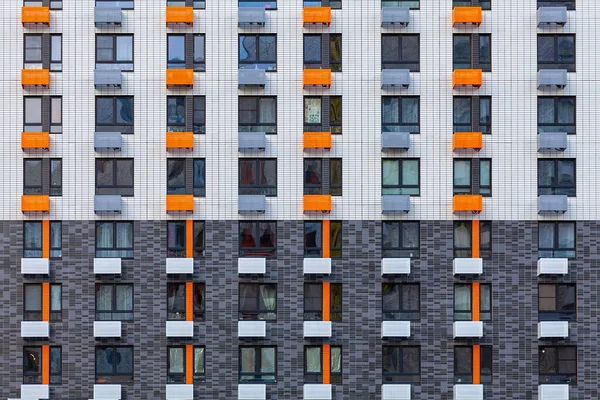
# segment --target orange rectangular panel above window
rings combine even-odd
[[[194,18],[193,7],[187,6],[166,6],[166,22],[167,26],[188,25],[190,26],[193,25]]]
[[[453,213],[461,212],[465,212],[480,213],[482,210],[482,195],[453,195]]]
[[[316,211],[320,211],[326,213],[330,212],[332,208],[331,195],[304,195],[303,204],[304,202],[304,212]]]
[[[452,17],[454,27],[459,26],[468,25],[479,26],[482,22],[482,6],[458,6],[453,9]]]
[[[315,87],[319,87],[330,88],[331,84],[331,69],[305,69],[303,75],[303,84],[304,88]]]
[[[317,6],[311,6],[303,8],[303,26],[312,25],[322,25],[329,26],[331,22],[331,7],[325,6],[321,7]]]
[[[482,69],[457,69],[453,71],[453,88],[460,87],[473,87],[477,88],[481,87],[482,83]]]
[[[41,6],[23,6],[22,9],[22,26],[33,25],[43,25],[50,26],[50,12],[49,7]]]
[[[455,132],[453,135],[453,151],[464,149],[474,149],[472,150],[480,151],[482,147],[482,132]]]
[[[194,136],[193,132],[167,132],[166,137],[166,150],[175,149],[187,149],[191,150],[194,146]]]

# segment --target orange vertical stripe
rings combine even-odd
[[[472,258],[479,258],[480,256],[480,238],[479,221],[473,219],[472,224]]]
[[[193,282],[186,282],[186,321],[193,321]]]
[[[330,284],[329,282],[325,282],[324,281],[323,286],[322,307],[323,321],[330,321]]]
[[[42,284],[42,321],[49,322],[50,318],[50,286],[49,282],[45,282],[43,283]]]
[[[478,282],[474,282],[473,284],[472,282],[472,320],[475,321],[479,321],[480,319],[480,285]]]
[[[322,252],[323,258],[330,258],[330,222],[329,220],[325,220],[323,221],[322,222]]]
[[[191,220],[187,220],[186,223],[186,258],[193,258],[193,221]]]
[[[50,221],[46,220],[42,220],[42,258],[49,258],[50,256]]]
[[[193,345],[186,345],[186,361],[185,365],[186,371],[186,381],[185,379],[186,384],[193,384],[193,370],[194,354]]]
[[[481,361],[480,354],[480,345],[475,345],[474,344],[472,354],[473,352],[473,363],[472,361],[473,369],[473,384],[479,384],[481,383],[480,378],[480,359]]]
[[[323,384],[330,384],[331,382],[331,364],[330,345],[327,344],[322,346],[322,362],[323,366],[322,370],[323,376]]]
[[[42,348],[41,362],[42,372],[42,384],[47,385],[50,383],[50,350],[49,345],[43,345]]]

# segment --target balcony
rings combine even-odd
[[[50,200],[48,195],[22,195],[22,213],[39,212],[46,213],[50,211]]]
[[[330,132],[304,132],[303,139],[303,148],[305,151],[311,149],[321,149],[330,150],[332,145],[332,136]]]
[[[382,195],[382,214],[404,213],[408,213],[410,210],[410,195]]]
[[[116,88],[122,88],[122,72],[119,70],[101,70],[95,69],[94,74],[94,85],[95,89]]]
[[[479,321],[455,321],[453,325],[453,338],[479,338],[483,337],[483,322]]]
[[[238,338],[266,338],[266,321],[238,321]]]
[[[320,211],[324,213],[330,213],[332,208],[331,201],[331,195],[304,195],[303,202],[303,209],[305,213],[307,212]]]
[[[565,338],[569,337],[569,322],[565,321],[543,321],[538,323],[538,339],[555,338]]]
[[[482,69],[457,69],[453,71],[453,88],[468,87],[480,88],[482,84]]]
[[[562,152],[566,150],[568,146],[568,136],[566,132],[543,132],[538,134],[538,152],[555,151],[560,151]]]
[[[303,400],[332,400],[332,384],[304,384],[303,389]]]
[[[538,28],[544,28],[563,27],[567,22],[567,7],[539,7],[537,11]]]
[[[402,150],[407,151],[410,147],[410,132],[382,132],[382,151],[389,150]]]
[[[331,69],[305,69],[303,75],[303,88],[305,89],[313,87],[314,88],[322,87],[323,88],[331,88]]]
[[[194,83],[194,74],[193,69],[167,69],[166,74],[166,84],[167,88],[171,89],[180,88],[192,88]]]
[[[331,274],[331,258],[303,258],[303,273],[306,275],[315,274],[322,275],[326,275]]]
[[[193,400],[194,396],[194,389],[193,384],[166,384],[166,400]]]
[[[193,321],[167,321],[166,326],[166,337],[189,337],[187,338],[193,337],[194,332],[194,328]]]
[[[121,213],[122,209],[122,202],[121,195],[94,195],[94,212],[99,215],[107,213]]]
[[[266,274],[266,258],[238,258],[238,275],[247,274]]]
[[[568,258],[539,258],[537,264],[537,275],[566,275],[568,272]]]
[[[565,214],[568,210],[568,199],[567,195],[539,195],[538,198],[538,214]]]
[[[121,384],[95,384],[94,387],[94,400],[121,400]]]
[[[238,152],[253,151],[265,151],[267,143],[266,136],[266,132],[238,132]]]
[[[166,147],[167,151],[174,149],[181,149],[192,150],[194,146],[194,136],[193,132],[166,132]]]
[[[472,274],[479,275],[483,273],[482,258],[455,258],[453,261],[453,274],[455,275]]]
[[[238,400],[267,400],[266,393],[266,384],[238,384]]]
[[[538,400],[569,400],[569,384],[546,384],[544,385],[539,385],[538,390]]]
[[[478,151],[482,150],[482,132],[455,132],[453,135],[453,151],[465,149],[470,149]]]
[[[391,28],[396,26],[405,27],[409,25],[410,19],[410,9],[407,7],[382,7],[381,12],[381,27]]]
[[[382,266],[381,275],[397,275],[410,274],[411,266],[411,258],[382,258]]]
[[[542,90],[547,89],[554,90],[563,89],[566,87],[568,74],[566,69],[539,69],[538,72],[538,90]]]
[[[304,321],[303,334],[305,338],[315,337],[326,338],[330,338],[332,335],[332,325],[331,321]]]
[[[194,21],[193,7],[189,6],[166,6],[166,23],[167,27],[176,27],[180,25],[192,26]]]
[[[454,393],[453,400],[484,400],[483,391],[483,385],[479,384],[455,384],[454,387]]]
[[[194,258],[166,258],[166,274],[193,274],[194,270]]]
[[[96,27],[99,28],[106,26],[121,26],[122,22],[122,13],[121,8],[117,7],[98,7],[96,6],[94,10],[94,22]]]
[[[453,213],[462,212],[471,212],[474,214],[478,214],[482,212],[482,195],[453,195]]]
[[[480,26],[482,22],[482,8],[479,6],[458,6],[453,8],[452,17],[452,21],[453,27],[466,26]]]
[[[264,26],[266,18],[266,12],[264,7],[238,7],[238,27],[251,26]]]
[[[266,84],[266,70],[262,69],[238,69],[238,89],[251,88],[264,88]],[[240,8],[240,10],[244,10],[244,8]]]
[[[49,258],[21,258],[21,275],[49,275]]]
[[[325,26],[329,26],[331,22],[331,8],[327,6],[328,7],[304,7],[303,12],[303,23],[304,27],[311,26],[316,26],[320,25]]]
[[[168,194],[166,200],[166,209],[167,213],[172,212],[194,212],[194,199],[193,195],[181,194]]]
[[[94,321],[94,338],[121,338],[121,321]]]
[[[410,337],[411,331],[411,326],[410,321],[383,321],[381,327],[381,334],[382,338],[391,338],[402,337],[406,338]]]
[[[45,6],[23,6],[22,9],[22,26],[30,26],[41,25],[50,26],[50,11],[49,7]]]
[[[21,74],[22,86],[23,88],[38,87],[49,88],[50,84],[50,73],[48,69],[22,69],[22,76]]]
[[[21,386],[21,398],[18,400],[36,400],[49,399],[49,385],[45,384],[25,384]]]
[[[22,151],[33,150],[39,149],[48,151],[50,146],[50,139],[49,132],[22,132],[21,137],[21,145]]]
[[[250,213],[254,212],[259,213],[266,213],[266,195],[238,195],[238,213],[242,214],[245,213]]]
[[[392,88],[408,89],[410,85],[410,69],[383,69],[381,72],[381,88],[384,89],[394,89]]]
[[[382,393],[382,400],[411,400],[411,384],[383,384],[381,389]]]
[[[49,326],[49,322],[45,321],[21,321],[21,338],[49,338],[50,329]]]
[[[120,132],[94,132],[94,147],[95,151],[103,151],[107,150],[120,151],[122,147],[122,138]]]
[[[121,258],[94,258],[94,274],[98,275],[109,274],[121,274],[122,267],[122,263]]]

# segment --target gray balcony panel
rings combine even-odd
[[[407,26],[410,21],[410,11],[408,7],[383,7],[381,11],[381,27],[391,27],[395,25],[402,26]]]
[[[410,69],[384,69],[381,73],[381,79],[382,89],[398,87],[406,89],[410,86]]]
[[[116,150],[120,150],[122,146],[122,138],[120,132],[94,132],[94,147],[96,151],[108,150],[109,149]]]
[[[94,195],[94,209],[95,213],[102,213],[111,212],[120,213],[122,210],[122,206],[121,195]]]
[[[264,7],[238,7],[238,26],[254,25],[265,26],[265,17],[266,13]]]
[[[568,137],[566,132],[543,132],[538,135],[538,152],[551,151],[563,151],[567,149],[568,145]]]
[[[540,7],[537,11],[538,23],[538,27],[542,28],[546,27],[550,27],[563,26],[567,23],[567,7]]]
[[[410,195],[382,195],[382,213],[392,213],[399,212],[408,213],[410,210]]]
[[[122,13],[120,8],[116,7],[95,7],[94,14],[94,21],[96,26],[111,25],[121,25],[122,21]]]
[[[264,213],[266,210],[266,195],[239,195],[238,204],[238,209],[239,213],[256,212]]]
[[[266,133],[262,132],[239,132],[239,142],[238,146],[240,151],[260,150],[264,151],[266,147]]]
[[[539,195],[538,198],[538,214],[549,213],[559,213],[564,214],[568,209],[568,199],[566,195]]]
[[[382,132],[382,150],[392,150],[396,149],[403,150],[408,150],[410,147],[410,132]]]
[[[116,87],[120,88],[122,85],[122,74],[120,70],[100,70],[96,69],[94,72],[94,85],[96,89]]]
[[[266,83],[266,71],[263,69],[239,69],[238,74],[238,88],[251,87],[260,87],[264,88]]]
[[[567,69],[540,69],[538,72],[538,89],[564,89],[567,84]]]

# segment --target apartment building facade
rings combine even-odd
[[[35,399],[448,400],[567,400],[600,398],[598,321],[600,198],[598,194],[597,37],[600,4],[587,0],[11,0],[0,3],[2,26],[2,117],[0,196],[0,292],[3,299],[0,317],[0,399]]]

